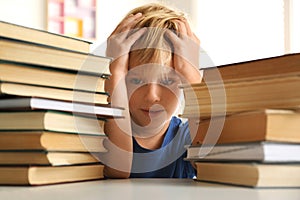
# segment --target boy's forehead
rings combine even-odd
[[[155,64],[165,65],[171,67],[173,67],[173,63],[172,54],[170,51],[164,51],[159,49],[148,48],[144,49],[134,50],[130,52],[129,61],[129,69],[130,69],[137,66],[150,64],[157,63]]]
[[[167,66],[154,63],[150,63],[146,64],[137,66],[130,67],[129,72],[130,74],[135,75],[142,75],[151,76],[168,75],[176,75],[174,68]]]
[[[151,60],[145,61],[140,61],[140,60],[135,58],[135,56],[131,56],[129,60],[129,69],[130,69],[134,68],[138,66],[141,66],[146,65],[144,66],[151,65],[156,65],[167,66],[172,68],[173,66],[173,60],[171,59],[158,59],[152,58]]]

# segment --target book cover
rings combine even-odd
[[[220,144],[218,144],[213,146],[209,145],[195,146],[191,146],[187,148],[187,160],[215,161],[225,161],[229,162],[246,161],[253,161],[265,163],[283,163],[300,162],[300,144],[290,143],[284,143],[262,142],[251,142],[247,143]]]
[[[203,118],[208,118],[212,116],[216,116],[229,115],[234,113],[262,109],[287,109],[299,107],[300,103],[300,75],[290,75],[273,78],[258,79],[250,81],[238,81],[226,82],[223,84],[215,84],[208,86],[204,83],[199,85],[195,84],[190,87],[182,88],[185,95],[185,102],[186,104],[182,116],[185,117],[201,116]]]
[[[89,75],[85,74],[79,74],[75,72],[65,71],[52,69],[34,65],[28,65],[19,63],[9,62],[5,62],[1,61],[0,64],[0,82],[11,82],[18,83],[35,85],[51,87],[76,90],[87,91],[97,93],[104,93],[104,83],[106,79],[100,76]]]
[[[30,42],[40,44],[71,50],[85,53],[89,53],[90,49],[90,46],[91,42],[86,40],[76,38],[50,32],[38,29],[31,28],[3,21],[0,21],[0,37],[10,38],[13,39]]]
[[[93,164],[97,163],[100,164],[100,161],[90,153],[74,152],[68,152],[46,151],[35,151],[31,150],[25,151],[20,151],[13,150],[9,151],[0,151],[0,165],[5,166],[4,165],[8,166],[27,165],[34,165],[62,166],[89,164]]]
[[[6,61],[37,65],[49,68],[66,70],[73,71],[81,73],[88,73],[98,75],[110,75],[109,66],[111,58],[95,55],[88,53],[84,53],[58,48],[50,47],[45,45],[33,43],[10,39],[5,38],[1,38],[0,43],[0,59]]]
[[[15,150],[22,151],[28,151],[32,150],[39,151],[47,151],[70,152],[106,152],[106,148],[104,147],[103,142],[107,137],[106,135],[92,135],[77,133],[73,133],[59,132],[36,130],[35,131],[29,130],[26,131],[22,130],[13,130],[15,131],[7,130],[0,130],[0,151],[11,151]]]
[[[93,116],[102,117],[124,117],[123,112],[124,114],[124,109],[115,107],[111,107],[110,105],[106,104],[96,104],[98,105],[93,104],[73,102],[69,102],[65,101],[48,99],[33,97],[21,97],[19,98],[4,98],[0,99],[0,110],[7,110],[5,111],[14,110],[46,110],[63,111],[73,113],[85,114]]]
[[[285,142],[296,143],[300,143],[300,134],[299,136],[300,129],[299,125],[300,117],[300,113],[292,110],[276,109],[264,109],[248,112],[243,112],[226,116],[225,118],[221,117],[216,117],[208,119],[198,121],[194,122],[198,129],[193,140],[193,145],[198,145],[203,144],[206,136],[211,137],[218,137],[217,144],[236,143],[251,142],[266,141]],[[209,130],[209,126],[212,124],[223,124],[222,129],[218,132]]]
[[[284,188],[290,187],[300,188],[300,164],[269,164],[247,163],[230,163],[196,162],[197,170],[197,180],[202,181],[206,181],[233,185],[262,188]]]
[[[37,97],[49,99],[59,100],[73,102],[78,102],[94,104],[108,104],[107,99],[109,95],[106,93],[95,93],[91,92],[79,91],[67,89],[53,88],[52,87],[40,86],[23,84],[8,82],[0,82],[0,93],[2,96],[2,98],[17,97],[17,96],[22,97]]]
[[[244,80],[248,80],[266,77],[271,77],[278,76],[295,74],[295,73],[299,74],[300,70],[300,53],[293,53],[289,54],[286,54],[279,56],[270,57],[261,59],[247,61],[229,64],[214,67],[210,68],[203,68],[204,74],[204,80],[208,80],[212,82],[216,81],[219,82],[216,78],[217,78],[216,73],[220,73],[223,82],[229,81]]]
[[[102,164],[93,164],[91,165],[83,165],[61,166],[19,166],[11,167],[0,166],[0,185],[39,185],[52,184],[74,182],[91,180],[104,179],[103,171],[104,167]]]
[[[57,112],[46,110],[42,111],[39,110],[35,111],[16,111],[0,112],[0,131],[25,130],[31,131],[36,130],[42,130],[58,132],[75,133],[85,134],[100,135],[105,135],[104,131],[104,124],[106,120],[104,119],[97,118],[79,115],[74,115],[70,113],[62,112]]]

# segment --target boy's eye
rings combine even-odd
[[[172,79],[164,79],[159,82],[162,84],[168,86],[168,85],[172,85],[175,81]]]
[[[136,78],[132,78],[131,80],[130,78],[130,83],[133,84],[137,85],[145,83],[144,82],[144,81],[140,79]]]

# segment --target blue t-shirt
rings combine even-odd
[[[195,175],[195,171],[193,167],[189,161],[185,161],[184,159],[186,156],[186,149],[185,145],[191,144],[190,132],[188,127],[188,123],[183,123],[180,119],[176,117],[172,117],[170,124],[164,138],[161,148],[153,150],[146,149],[140,146],[133,137],[133,153],[134,151],[132,167],[130,178],[193,178]]]

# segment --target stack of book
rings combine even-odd
[[[102,128],[108,117],[123,117],[123,108],[111,108],[107,102],[108,95],[104,90],[104,80],[110,76],[109,70],[110,58],[98,56],[89,53],[90,42],[0,21],[0,151],[0,185],[39,185],[99,179],[103,179],[103,164],[93,154],[107,152],[102,142],[107,138]]]
[[[189,118],[191,132],[193,136],[192,145],[188,147],[187,160],[195,161],[197,168],[197,180],[208,181],[254,187],[300,187],[300,115],[299,111],[300,101],[300,54],[288,54],[286,55],[232,64],[204,70],[204,79],[203,83],[182,86],[186,100],[186,106],[182,116]]]

